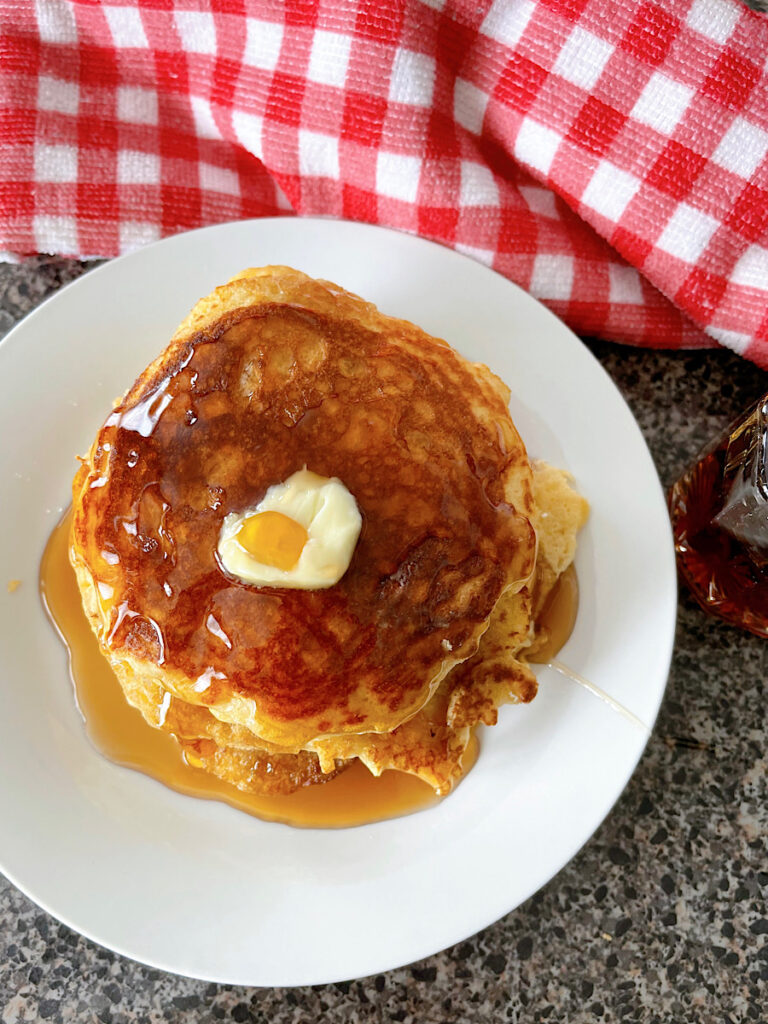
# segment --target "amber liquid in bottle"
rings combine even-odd
[[[671,489],[669,503],[679,571],[702,607],[725,621],[768,638],[768,398],[767,394],[760,402],[732,425],[723,437],[707,450]]]

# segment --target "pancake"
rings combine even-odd
[[[305,786],[329,781],[348,766],[346,762],[326,763],[322,771],[317,755],[306,751],[295,753],[268,751],[258,746],[252,733],[240,726],[220,722],[205,708],[182,701],[157,684],[134,675],[124,667],[120,680],[126,700],[141,713],[149,725],[174,736],[179,743],[184,760],[193,767],[202,768],[241,790],[269,796],[285,795]]]
[[[587,521],[589,505],[575,489],[570,474],[537,460],[533,465],[534,506],[533,519],[538,539],[536,570],[531,582],[517,592],[507,592],[499,600],[475,655],[453,670],[449,677],[450,691],[447,719],[449,726],[456,728],[477,724],[496,725],[498,718],[498,708],[504,704],[528,703],[536,696],[537,682],[527,660],[536,653],[548,639],[546,628],[538,628],[538,617],[559,578],[571,565],[575,554],[577,534]]]
[[[587,521],[589,505],[575,489],[570,475],[541,461],[533,462],[534,523],[538,540],[536,570],[530,582],[519,591],[507,590],[498,600],[475,655],[454,668],[441,683],[435,695],[416,716],[390,733],[340,737],[309,744],[320,756],[321,768],[330,771],[350,758],[360,758],[375,776],[386,770],[400,770],[419,776],[441,794],[447,793],[464,774],[464,758],[475,726],[496,724],[501,705],[527,703],[537,695],[537,680],[527,661],[548,640],[546,628],[540,627],[536,619],[561,575],[569,568],[575,555],[577,534]]]
[[[73,483],[74,518],[71,557],[90,622],[128,697],[152,725],[172,731],[204,766],[245,789],[261,787],[256,763],[282,764],[285,785],[303,785],[340,770],[355,756],[377,772],[389,766],[419,774],[442,791],[449,787],[473,722],[468,710],[448,723],[449,705],[457,706],[455,669],[476,654],[499,601],[529,590],[536,562],[535,499],[532,466],[507,409],[509,390],[485,367],[468,361],[412,324],[390,318],[345,290],[281,266],[243,273],[198,303],[164,351],[136,381],[102,426]],[[225,516],[256,506],[266,491],[305,467],[324,477],[339,477],[356,501],[364,523],[348,571],[329,589],[295,590],[247,585],[222,570],[216,544]],[[521,603],[521,633],[530,634],[530,601]],[[431,731],[445,719],[437,746]]]

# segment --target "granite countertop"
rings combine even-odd
[[[302,989],[248,989],[183,979],[130,962],[91,943],[40,910],[0,876],[0,1019],[4,1024],[35,1020],[122,1023],[237,1020],[281,1024],[322,1020],[327,1024],[378,1022],[568,1022],[635,1021],[683,1024],[722,1024],[768,1020],[768,893],[765,682],[768,677],[768,643],[706,618],[685,591],[679,605],[677,643],[666,697],[651,741],[622,798],[588,844],[548,885],[507,917],[467,941],[409,967],[361,980]],[[640,350],[590,340],[589,347],[619,387],[640,423],[665,486],[671,483],[701,447],[768,387],[767,374],[728,352],[671,353]],[[4,332],[44,298],[84,269],[73,261],[39,257],[18,266],[0,265],[0,332]]]

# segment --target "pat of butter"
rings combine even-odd
[[[321,589],[335,585],[347,571],[362,527],[362,518],[354,498],[339,479],[319,476],[305,468],[293,474],[283,482],[270,487],[257,506],[227,515],[222,523],[217,550],[220,564],[229,575],[256,586],[301,589]],[[294,521],[306,531],[307,539],[295,564],[289,570],[260,560],[239,541],[238,536],[248,518],[267,511],[276,512]]]

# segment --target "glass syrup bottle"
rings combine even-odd
[[[671,488],[669,504],[679,571],[702,607],[729,623],[746,629],[760,636],[768,637],[768,396],[767,392],[756,405],[731,424],[724,435],[703,451],[698,460]]]

